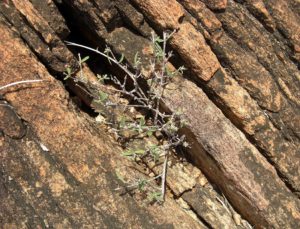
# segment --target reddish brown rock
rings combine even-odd
[[[186,66],[190,68],[198,77],[206,81],[208,81],[220,67],[219,63],[215,56],[211,51],[210,47],[206,43],[204,38],[201,33],[198,33],[191,23],[183,23],[180,27],[179,31],[174,34],[170,40],[170,44],[174,50],[176,50],[184,61]],[[194,55],[189,55],[192,53]]]
[[[257,228],[299,228],[299,212],[300,174],[299,166],[300,130],[299,90],[300,82],[298,50],[299,42],[299,3],[295,0],[198,1],[194,0],[170,1],[143,0],[101,1],[86,0],[22,1],[13,0],[0,2],[1,39],[1,85],[17,80],[32,78],[47,78],[47,82],[1,91],[5,95],[0,101],[0,131],[1,162],[0,195],[3,200],[0,205],[0,223],[7,227],[21,227],[26,224],[31,227],[78,227],[82,226],[103,227],[131,226],[132,221],[139,227],[150,227],[205,228],[204,224],[210,227],[234,228],[243,225],[234,211],[229,212],[215,197],[220,197],[212,187],[209,192],[205,184],[210,187],[202,173],[190,164],[174,163],[167,181],[169,189],[166,204],[162,207],[155,206],[142,208],[135,197],[120,197],[112,191],[117,184],[113,170],[128,164],[117,154],[120,150],[109,136],[106,129],[95,125],[87,115],[77,112],[64,89],[48,73],[42,65],[61,79],[67,64],[76,69],[75,58],[62,41],[80,37],[82,43],[100,48],[108,44],[119,54],[123,53],[130,64],[138,51],[148,56],[153,51],[149,46],[150,32],[177,31],[167,45],[177,54],[173,60],[176,66],[185,65],[188,69],[183,78],[179,78],[169,86],[165,100],[168,110],[182,109],[190,124],[184,131],[193,147],[189,150],[191,162],[199,167],[219,188],[237,211]],[[91,105],[91,95],[86,93],[86,89],[69,80],[68,85],[87,105]],[[96,73],[102,65],[92,63],[93,57],[88,62]],[[89,80],[96,81],[95,76],[91,71],[85,70]],[[137,176],[134,172],[123,169],[124,175]],[[171,195],[181,196],[175,203]],[[122,74],[114,67],[109,67],[117,74]],[[147,75],[146,65],[142,72]]]
[[[39,13],[48,23],[49,25],[56,33],[61,39],[64,39],[69,35],[70,31],[66,24],[66,22],[62,15],[59,12],[54,2],[52,1],[46,1],[32,0],[31,2],[34,7]]]
[[[272,31],[274,31],[276,26],[274,21],[262,0],[247,0],[247,7],[255,16],[259,18],[259,20],[263,21],[264,26]]]
[[[192,206],[195,210],[207,223],[209,225],[213,228],[226,228],[231,229],[242,227],[248,227],[247,223],[240,218],[240,216],[235,213],[232,208],[225,199],[215,193],[213,193],[209,187],[202,187],[196,186],[192,191],[184,193],[183,197],[187,202],[188,204]],[[207,202],[202,205],[198,204],[200,202]],[[220,220],[215,220],[220,218]]]
[[[145,13],[151,19],[162,29],[174,29],[178,30],[172,37],[170,41],[172,48],[176,50],[180,54],[181,58],[185,60],[186,65],[200,78],[206,81],[210,79],[213,75],[220,67],[219,63],[215,56],[211,51],[209,47],[206,43],[204,38],[202,34],[197,32],[193,25],[189,23],[180,23],[180,17],[184,17],[184,12],[182,6],[175,1],[172,5],[172,8],[175,7],[175,15],[169,13],[168,7],[171,2],[168,2],[168,4],[159,4],[155,1],[151,1],[145,5],[144,1],[135,1],[139,6]],[[161,18],[167,19],[168,20],[161,20]],[[168,17],[173,17],[168,19]],[[190,42],[193,40],[195,42]],[[193,53],[193,55],[189,54]]]
[[[213,10],[222,10],[226,9],[227,5],[227,0],[202,0],[207,6]]]
[[[59,73],[65,71],[67,64],[71,66],[76,66],[75,60],[70,52],[56,34],[55,30],[59,33],[59,28],[57,28],[54,30],[50,27],[48,23],[39,13],[34,7],[31,2],[27,1],[9,1],[9,4],[5,4],[1,3],[0,8],[3,15],[7,20],[10,23],[16,28],[16,32],[25,40],[33,52],[46,63],[47,61],[47,66],[52,72]],[[58,10],[56,12],[59,18]]]
[[[187,10],[190,13],[198,20],[202,22],[205,29],[211,34],[213,34],[221,29],[222,25],[221,23],[210,9],[207,8],[205,4],[197,0],[182,0],[181,2]]]
[[[294,57],[298,62],[299,64],[300,58],[300,52],[299,48],[300,44],[300,18],[299,14],[295,14],[289,6],[289,1],[284,1],[273,0],[269,1],[264,2],[269,9],[279,31],[284,35],[291,47],[294,52]]]
[[[215,183],[219,185],[235,207],[246,216],[248,220],[255,225],[265,227],[275,226],[279,228],[284,227],[291,228],[298,227],[300,222],[299,207],[300,202],[287,188],[277,175],[274,169],[251,143],[247,140],[243,134],[233,127],[232,123],[228,121],[218,109],[210,104],[202,92],[194,86],[188,82],[175,83],[181,85],[178,94],[171,91],[175,85],[170,85],[170,90],[167,101],[167,106],[175,110],[180,108],[185,113],[190,125],[189,130],[184,131],[190,142],[193,142],[191,153],[193,159]],[[283,210],[284,214],[277,214],[278,204]],[[191,110],[197,110],[196,114],[190,113]]]
[[[167,30],[171,30],[178,29],[180,24],[181,19],[184,17],[184,11],[182,6],[175,0],[151,0],[147,1],[141,0],[134,0],[134,1],[142,11],[146,13],[148,18],[152,21],[156,23],[161,29]]]

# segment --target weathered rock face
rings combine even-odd
[[[0,49],[2,54],[1,60],[1,86],[11,81],[40,78],[45,81],[32,87],[6,91],[5,98],[1,104],[1,142],[0,146],[1,158],[1,202],[0,221],[1,227],[8,228],[44,227],[63,228],[80,228],[86,226],[104,228],[170,228],[174,227],[183,228],[206,228],[190,217],[173,200],[167,201],[165,207],[155,206],[146,209],[129,197],[120,196],[114,189],[118,187],[118,180],[115,174],[115,168],[126,166],[126,161],[120,156],[121,149],[114,143],[104,127],[98,127],[80,112],[76,111],[62,85],[51,76],[46,69],[35,57],[13,30],[2,21],[0,27],[2,42]]]
[[[165,227],[192,228],[234,228],[247,227],[247,223],[239,218],[239,214],[257,228],[300,228],[300,99],[300,6],[298,1],[292,0],[243,0],[230,1],[220,0],[138,0],[36,1],[7,0],[0,3],[1,60],[0,67],[1,73],[0,86],[14,81],[40,78],[46,81],[26,87],[9,89],[0,92],[3,96],[0,101],[1,157],[1,183],[0,225],[6,227],[79,227],[88,226],[106,228],[130,227],[143,228]],[[173,111],[181,109],[190,124],[182,131],[192,146],[188,153],[193,164],[176,164],[171,168],[168,183],[170,191],[165,205],[144,207],[130,196],[121,197],[114,191],[117,181],[114,170],[131,164],[120,157],[120,149],[107,132],[104,126],[98,126],[85,114],[77,110],[58,80],[68,64],[76,69],[76,59],[64,42],[80,35],[80,40],[92,46],[110,45],[118,55],[123,53],[129,64],[133,62],[135,52],[142,51],[146,56],[151,54],[150,40],[151,32],[176,31],[167,45],[177,54],[173,64],[177,66],[184,64],[188,69],[183,77],[177,78],[166,91],[164,108]],[[213,189],[199,169],[221,190],[237,212],[230,206],[225,208],[220,195]],[[71,83],[72,90],[89,105],[91,99]],[[86,67],[86,74],[95,80],[95,75]],[[147,65],[143,72],[147,76]],[[193,209],[186,213],[185,208]]]

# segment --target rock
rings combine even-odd
[[[300,220],[299,212],[300,174],[299,166],[300,132],[300,114],[299,31],[300,25],[299,4],[294,0],[276,0],[266,1],[256,0],[232,1],[216,0],[148,1],[136,0],[108,1],[76,0],[22,1],[13,0],[0,2],[1,61],[0,66],[1,71],[0,86],[19,80],[32,79],[42,79],[46,82],[1,90],[0,111],[0,148],[1,154],[0,175],[0,221],[3,227],[67,227],[206,228],[248,228],[250,224],[258,228],[298,228]],[[85,103],[85,108],[92,117],[79,110],[72,102],[60,81],[67,66],[76,72],[78,64],[72,50],[63,42],[80,38],[80,42],[101,49],[108,44],[118,56],[123,53],[128,64],[132,64],[137,50],[144,55],[142,72],[146,79],[150,74],[147,64],[153,51],[150,42],[151,33],[163,33],[175,31],[168,43],[168,50],[172,49],[176,55],[167,66],[171,69],[184,64],[188,69],[183,76],[178,76],[167,88],[162,108],[168,111],[182,110],[189,124],[181,130],[191,146],[183,156],[190,160],[181,160],[172,154],[169,167],[167,200],[163,206],[142,206],[143,195],[133,198],[127,195],[121,197],[113,190],[121,185],[114,171],[119,169],[130,178],[138,178],[138,171],[127,169],[134,165],[120,156],[122,150],[104,125],[95,124],[93,111],[88,110],[96,104],[92,97],[96,92],[97,78],[95,74],[100,68],[105,73],[112,72],[122,77],[123,73],[117,67],[104,64],[106,59],[101,59],[102,64],[93,56],[84,67],[88,85],[78,85],[76,81],[68,80],[68,89]],[[159,173],[159,166],[153,168],[150,164],[144,170],[155,175]],[[233,207],[228,207],[219,194],[220,190]],[[105,110],[103,116],[108,116],[114,112]]]
[[[288,206],[281,202],[283,197],[292,205],[294,214],[298,211],[299,206],[299,202],[295,196],[289,191],[276,174],[274,169],[248,140],[229,122],[196,85],[187,80],[179,78],[172,84],[168,85],[168,89],[165,94],[165,105],[172,110],[176,110],[181,109],[189,123],[189,128],[182,132],[186,135],[189,142],[193,142],[190,152],[194,162],[199,163],[199,167],[203,169],[207,175],[216,182],[239,212],[247,214],[250,208],[251,214],[247,216],[251,223],[255,225],[280,225],[280,221],[290,219],[283,224],[292,228],[297,225],[297,216],[291,221],[290,216],[286,216],[290,210]],[[253,101],[247,92],[243,89],[233,80],[229,82],[224,78],[216,83],[222,83],[223,87],[219,89],[224,92],[224,96],[233,96],[232,101],[245,101],[240,104],[236,104],[235,113],[239,113],[241,119],[246,123],[246,120],[253,122],[247,127],[250,128],[264,126],[269,123],[257,104]],[[120,32],[124,36],[130,37],[136,41],[138,48],[143,42],[145,46],[150,45],[148,41],[138,38],[125,29],[118,29],[110,39],[110,42],[118,38]],[[285,213],[280,216],[275,213],[279,202]],[[133,59],[134,47],[126,57],[130,63]],[[293,175],[293,169],[297,169],[297,163],[288,163],[293,165],[287,174]],[[274,191],[280,195],[278,199],[273,197],[275,196],[267,194]],[[251,118],[244,117],[246,113],[248,115],[253,112],[258,112]],[[283,165],[277,164],[276,168],[286,171]],[[216,74],[209,82],[209,84],[218,79]],[[236,190],[237,188],[242,195],[237,196]],[[246,196],[252,200],[248,201],[242,197]],[[297,181],[297,176],[293,176],[293,180]],[[189,112],[197,109],[197,113]],[[273,130],[271,126],[265,130]],[[126,47],[126,42],[124,42],[122,47]],[[282,218],[278,221],[272,221],[279,218]],[[268,180],[267,185],[263,180]],[[257,133],[253,129],[252,134]],[[222,71],[217,73],[222,75]],[[260,190],[259,195],[256,190]],[[279,158],[280,154],[275,157]],[[220,173],[216,174],[219,169]],[[277,141],[276,137],[273,141]],[[294,154],[294,158],[298,157]],[[215,158],[211,162],[211,158]],[[260,209],[256,213],[256,209]]]
[[[221,199],[222,198],[211,191],[206,187],[196,187],[190,192],[183,193],[183,197],[187,202],[196,212],[199,215],[204,219],[211,228],[238,228],[236,222],[233,221],[234,219],[229,209],[231,207],[226,205]],[[198,202],[203,202],[201,203],[207,202],[204,204],[198,204]]]
[[[215,10],[222,10],[226,9],[227,5],[227,0],[203,0],[203,1],[210,9]]]
[[[171,45],[173,49],[177,51],[183,60],[185,60],[185,65],[191,69],[198,77],[206,81],[208,81],[220,67],[218,60],[209,47],[206,43],[204,38],[201,33],[198,33],[194,27],[189,23],[183,23],[180,27],[179,31],[173,35],[170,41],[170,45]],[[195,42],[190,42],[192,40]]]

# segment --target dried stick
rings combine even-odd
[[[166,184],[166,176],[167,170],[168,156],[166,152],[163,166],[162,176],[161,174],[162,179],[161,184],[161,190],[162,198],[163,202],[165,200]]]
[[[8,84],[1,87],[0,86],[0,91],[6,88],[15,86],[21,84],[26,84],[40,82],[44,80],[38,79],[35,80],[27,80],[19,81]]]

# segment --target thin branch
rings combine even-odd
[[[109,55],[102,52],[98,50],[91,48],[87,46],[82,45],[75,43],[66,41],[66,44],[72,46],[80,47],[94,52],[102,56],[107,58],[108,60],[112,62],[118,66],[126,73],[127,73],[134,82],[135,83],[138,85],[137,80],[136,82],[135,74],[128,70],[128,68],[124,65],[120,64],[119,61],[114,58],[110,57]],[[147,97],[141,89],[141,88],[139,85],[138,88],[140,92],[143,96],[144,98],[148,98]]]
[[[1,87],[0,86],[0,91],[6,88],[15,86],[21,84],[27,84],[39,82],[44,81],[40,79],[35,79],[37,80],[26,80],[14,82]]]
[[[166,152],[163,166],[162,176],[161,189],[162,198],[163,202],[165,200],[166,184],[166,179],[167,167],[168,159],[168,155]]]
[[[136,182],[132,184],[125,187],[121,187],[114,189],[115,191],[120,190],[124,188],[130,188],[135,187],[139,185],[139,182]],[[149,181],[155,180],[163,175],[160,174],[152,178],[145,180],[147,182],[151,182]]]

